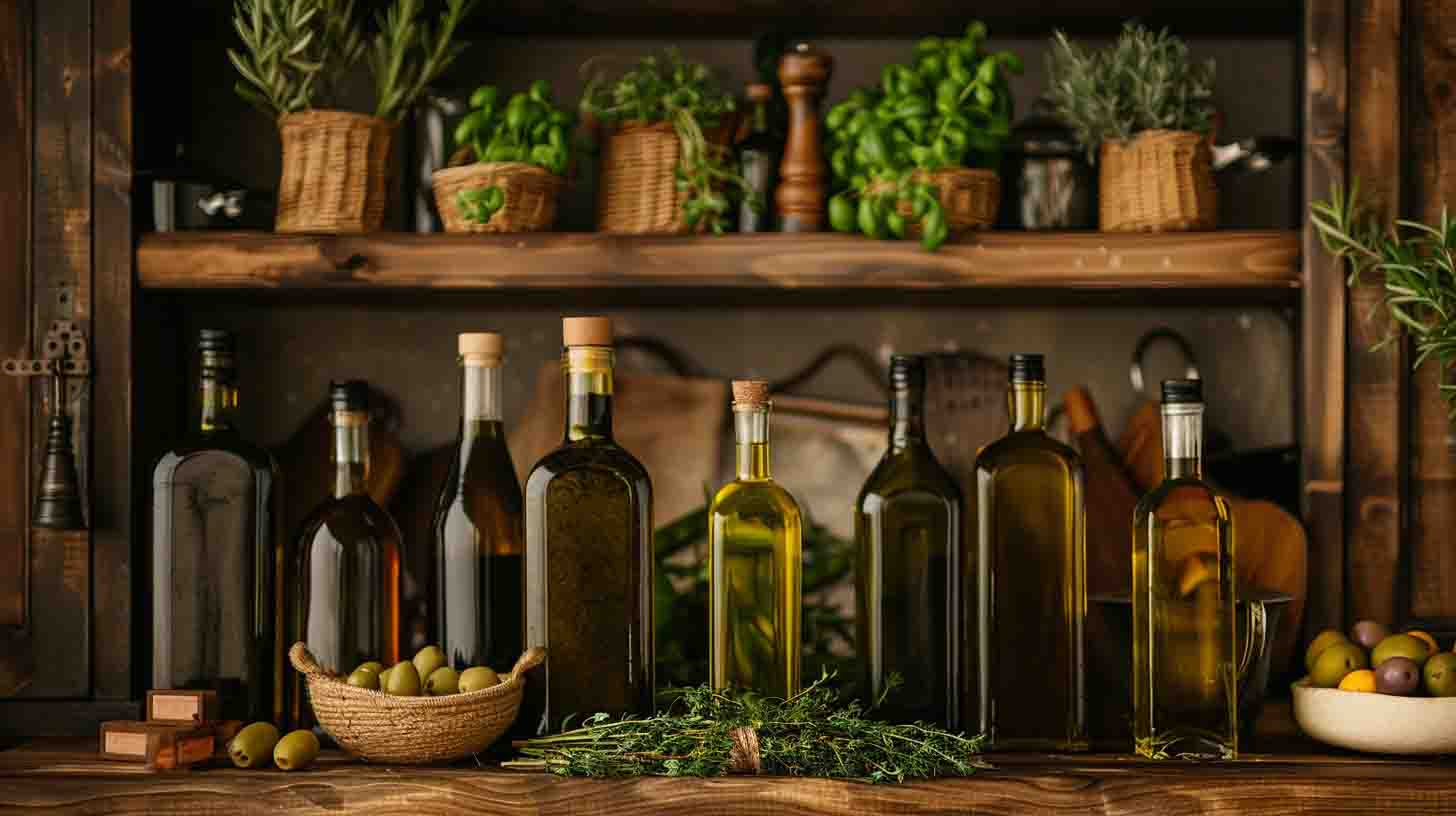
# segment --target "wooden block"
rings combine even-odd
[[[240,720],[226,720],[211,724],[214,737],[214,758],[225,760],[229,758],[229,746],[234,736],[243,728],[246,723]]]
[[[130,721],[109,721],[103,723],[100,730],[100,755],[106,759],[144,763],[148,769],[163,770],[182,768],[211,759],[214,752],[213,728],[209,726],[185,725]]]
[[[219,707],[217,693],[213,690],[152,690],[147,692],[146,718],[149,723],[190,724],[214,722],[219,719]]]

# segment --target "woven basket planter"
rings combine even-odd
[[[917,170],[912,177],[914,181],[932,184],[938,188],[940,202],[944,211],[949,234],[954,235],[988,227],[995,222],[1000,199],[1000,178],[993,170],[965,168],[944,168],[936,171]],[[894,190],[894,183],[876,182],[865,187],[866,195]],[[908,202],[897,203],[897,211],[908,219],[912,216],[912,204]],[[918,237],[922,231],[919,221],[907,222],[907,233]]]
[[[680,158],[680,144],[671,123],[659,122],[650,124],[626,123],[614,130],[607,140],[602,158],[597,203],[597,227],[599,231],[636,234],[679,234],[695,231],[685,223],[682,209],[688,193],[676,189],[674,172]],[[732,132],[731,125],[704,131],[710,148],[725,149]]]
[[[550,230],[557,212],[557,199],[565,181],[561,177],[535,165],[518,162],[486,162],[441,169],[433,173],[432,184],[436,203],[447,232],[517,233]],[[485,225],[465,219],[457,202],[458,192],[497,186],[504,192],[504,204]]]
[[[452,761],[482,751],[502,736],[515,720],[523,697],[526,672],[545,660],[545,649],[535,648],[527,650],[497,686],[472,692],[438,697],[404,697],[352,686],[320,666],[302,642],[294,644],[288,654],[293,667],[305,676],[309,701],[317,720],[341,747],[367,761],[394,764],[424,764]]]
[[[350,112],[317,110],[285,115],[279,121],[283,162],[282,176],[279,185],[275,229],[279,232],[353,233],[377,231],[382,227],[388,201],[393,140],[397,126],[395,122]]]
[[[1104,231],[1174,231],[1211,230],[1217,227],[1217,192],[1213,181],[1211,152],[1206,135],[1185,131],[1151,130],[1140,133],[1127,143],[1107,141],[1101,146],[1100,167],[1100,228]]]

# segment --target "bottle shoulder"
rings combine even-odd
[[[528,476],[526,490],[528,495],[542,491],[553,480],[572,471],[592,470],[608,472],[624,479],[638,489],[650,491],[650,477],[645,467],[629,452],[612,441],[583,440],[568,443],[547,454],[535,464]]]
[[[385,540],[395,545],[402,540],[398,525],[390,514],[365,493],[341,497],[329,497],[314,509],[302,524],[299,539],[306,545],[325,533],[332,538],[346,543],[352,540],[367,539]]]
[[[766,512],[798,520],[802,518],[802,511],[797,501],[788,490],[776,481],[743,481],[735,480],[726,484],[717,491],[710,505],[710,516],[737,515],[756,515]]]
[[[963,498],[958,484],[930,453],[928,448],[921,451],[887,451],[865,482],[857,498],[857,506],[861,509],[871,502],[882,504],[907,496],[933,495],[958,505]]]
[[[264,472],[276,478],[278,471],[277,463],[270,451],[263,447],[252,444],[236,434],[195,434],[161,454],[154,463],[153,472],[158,476],[174,472],[186,463],[208,455],[229,457],[256,472]]]
[[[1069,470],[1080,470],[1082,463],[1080,455],[1073,449],[1041,431],[1015,431],[987,446],[977,455],[976,466],[978,471],[994,470],[1004,466],[1042,463],[1059,465]]]
[[[1167,479],[1145,495],[1137,503],[1135,512],[1140,518],[1154,513],[1163,516],[1212,515],[1225,522],[1232,519],[1231,507],[1226,496],[1208,482],[1197,478]]]

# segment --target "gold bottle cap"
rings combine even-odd
[[[563,319],[563,341],[565,346],[604,346],[609,347],[613,345],[612,327],[610,318],[603,316],[586,316],[584,317],[568,317]]]
[[[769,383],[764,380],[732,380],[732,391],[735,405],[753,406],[762,405],[769,403]]]

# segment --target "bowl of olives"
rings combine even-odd
[[[1360,621],[1348,633],[1327,629],[1311,640],[1304,657],[1308,675],[1293,685],[1293,708],[1296,721],[1309,736],[1327,744],[1364,752],[1399,754],[1436,754],[1456,752],[1456,653],[1446,651],[1425,631],[1393,632],[1388,626],[1374,621]]]
[[[330,671],[319,664],[302,641],[291,648],[288,656],[295,669],[304,675],[311,707],[319,723],[343,749],[368,761],[397,764],[424,764],[454,760],[482,751],[504,734],[517,717],[524,692],[527,672],[545,660],[545,650],[536,646],[523,653],[509,672],[500,675],[488,667],[469,667],[461,672],[450,666],[439,646],[427,646],[411,659],[386,667],[375,661],[364,662],[345,676]]]

